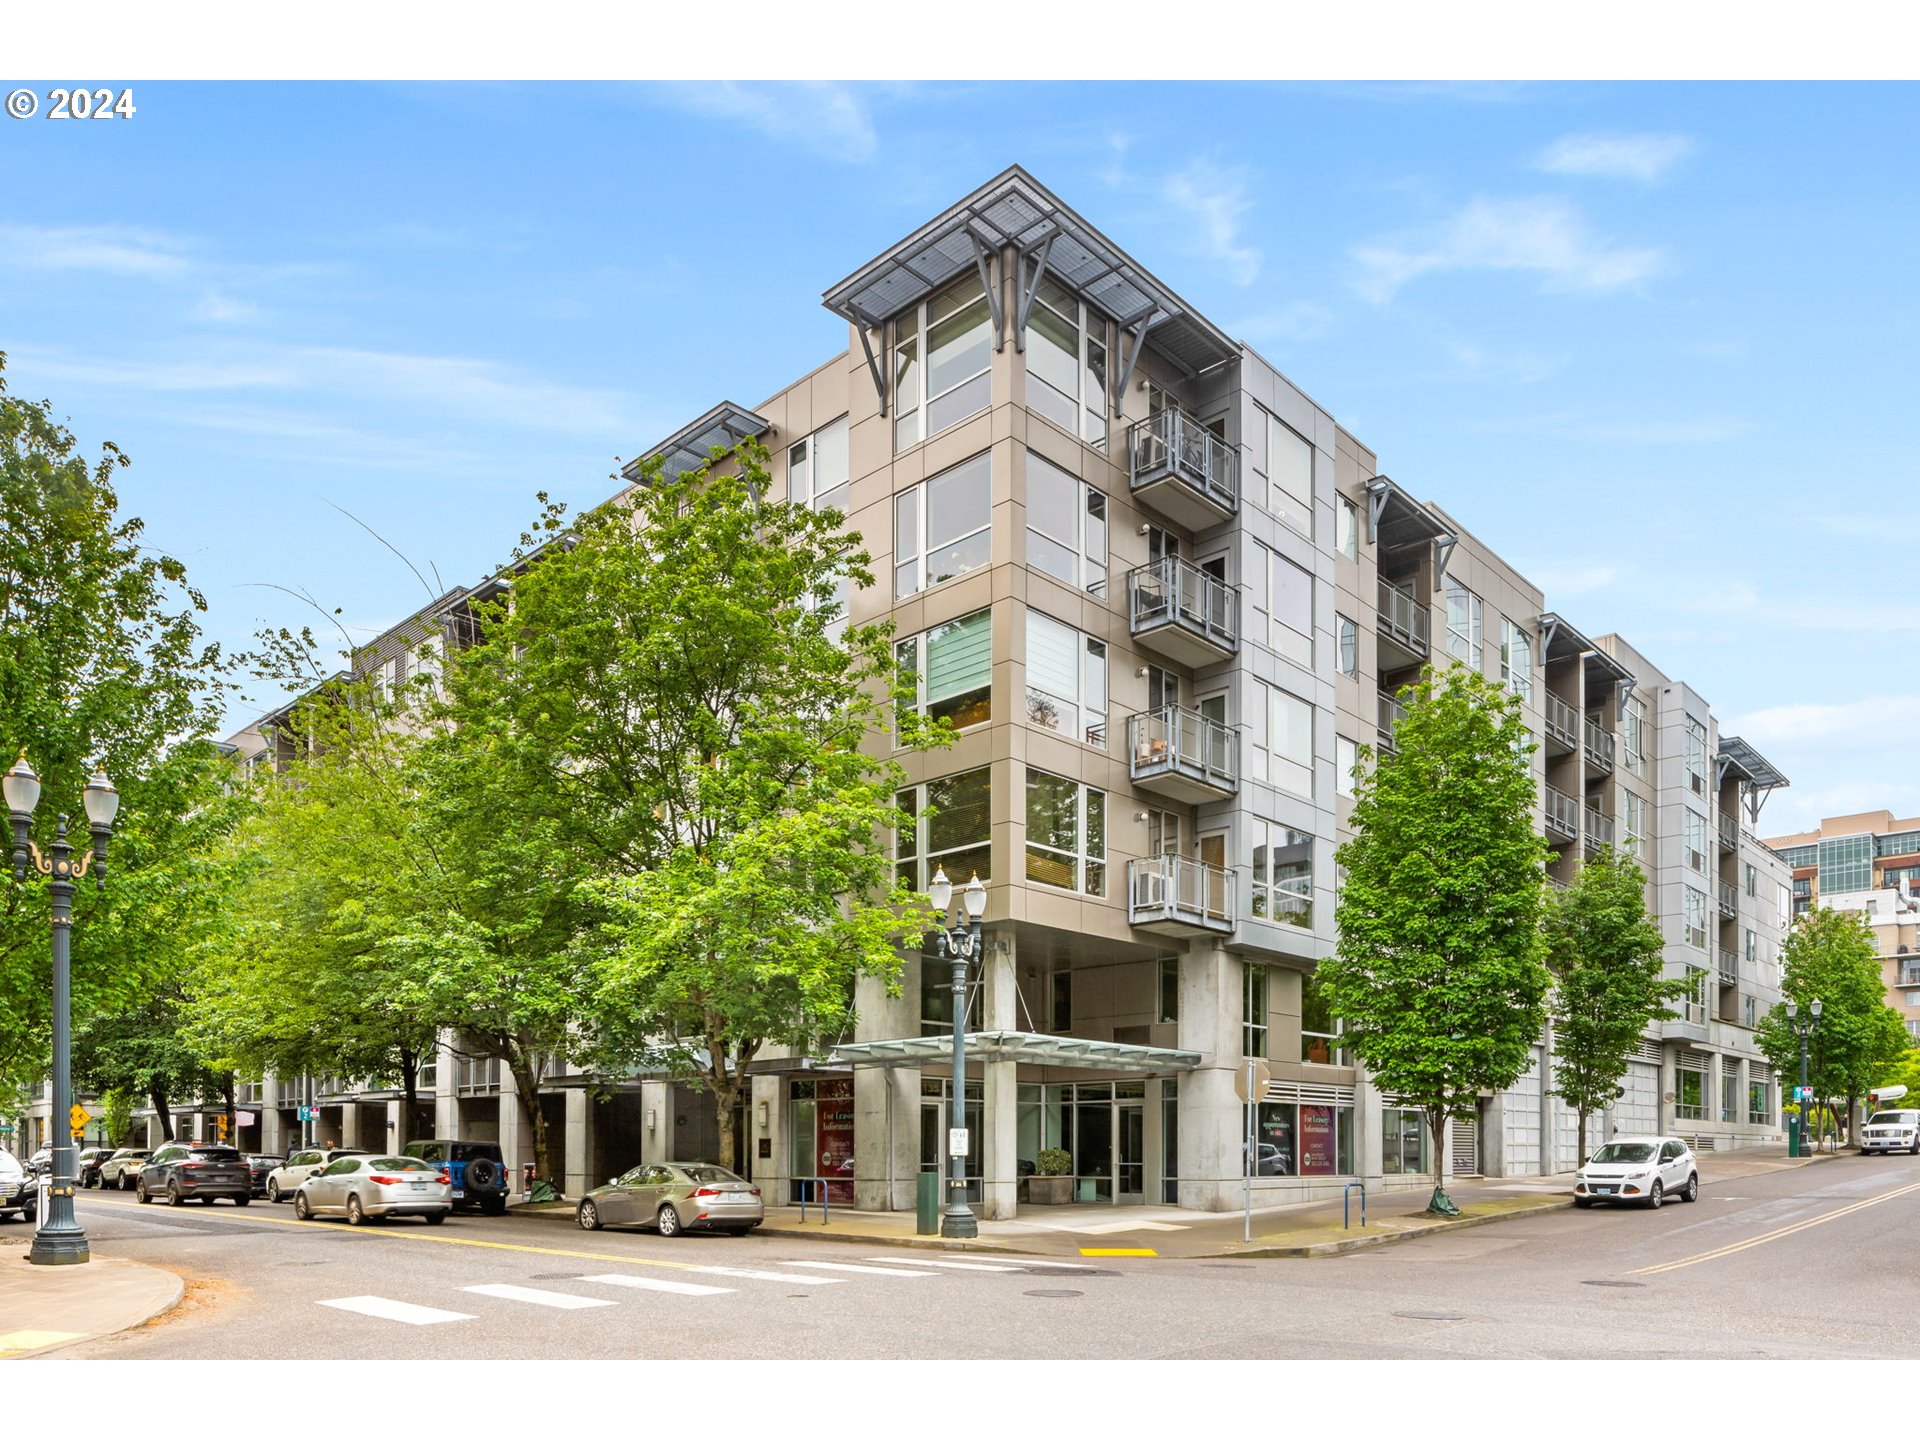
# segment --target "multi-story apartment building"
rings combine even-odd
[[[1719,1146],[1778,1138],[1778,1093],[1752,1049],[1754,1014],[1774,1002],[1787,873],[1750,834],[1759,799],[1784,780],[1739,740],[1719,737],[1707,704],[1612,635],[1589,641],[1534,586],[1451,517],[1382,474],[1375,455],[1253,349],[1234,341],[1022,170],[999,175],[825,292],[825,305],[849,323],[847,349],[752,409],[722,404],[648,452],[676,468],[703,462],[709,446],[754,434],[773,452],[773,487],[794,501],[843,509],[874,555],[880,584],[848,597],[854,620],[890,620],[925,707],[959,731],[951,748],[903,757],[914,829],[897,837],[897,865],[914,884],[980,875],[989,894],[965,1085],[972,1197],[989,1217],[1010,1215],[1040,1148],[1068,1150],[1081,1202],[1237,1206],[1248,1156],[1234,1078],[1250,1055],[1270,1064],[1253,1161],[1263,1204],[1327,1193],[1357,1177],[1414,1185],[1431,1160],[1418,1118],[1379,1094],[1344,1050],[1313,975],[1335,944],[1336,847],[1349,833],[1353,768],[1368,748],[1392,748],[1397,690],[1425,664],[1471,664],[1524,698],[1553,880],[1565,884],[1601,843],[1630,844],[1646,866],[1672,972],[1701,977],[1684,1015],[1651,1028],[1606,1129],[1677,1129]],[[863,982],[854,1038],[822,1055],[764,1057],[739,1120],[753,1174],[777,1189],[817,1178],[862,1208],[908,1208],[920,1172],[944,1167],[952,1067],[947,969],[912,959],[897,996]],[[703,1093],[663,1076],[599,1077],[611,1100],[564,1073],[548,1080],[568,1190],[643,1159],[712,1156],[717,1126]],[[1572,1115],[1550,1094],[1553,1036],[1546,1033],[1529,1074],[1452,1131],[1443,1162],[1458,1173],[1526,1174],[1572,1167]],[[433,1078],[435,1125],[500,1141],[525,1159],[509,1078],[475,1068],[449,1036]],[[367,1143],[396,1100],[322,1086],[320,1134]],[[369,646],[362,665],[383,667],[427,632],[416,628]],[[262,1098],[269,1144],[291,1133],[284,1086]]]
[[[1823,819],[1815,830],[1775,838],[1769,842],[1792,872],[1792,915],[1798,916],[1817,906],[1865,912],[1880,953],[1888,1003],[1899,1012],[1910,1036],[1920,1041],[1920,819],[1896,820],[1891,811],[1881,810]]]

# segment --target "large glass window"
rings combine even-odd
[[[1307,570],[1274,552],[1268,551],[1267,598],[1271,621],[1269,643],[1276,652],[1307,668],[1312,668],[1313,594],[1313,577]]]
[[[1683,1070],[1677,1074],[1676,1118],[1703,1121],[1707,1118],[1705,1106],[1705,1074],[1697,1071]]]
[[[930,781],[900,792],[895,801],[910,819],[896,837],[897,875],[911,889],[924,892],[934,871],[943,868],[956,887],[963,886],[976,874],[984,881],[990,880],[990,767],[982,768]]]
[[[1275,787],[1292,794],[1311,798],[1313,794],[1313,709],[1307,702],[1285,691],[1268,687],[1267,778]]]
[[[1423,1113],[1417,1110],[1397,1109],[1382,1109],[1382,1170],[1384,1174],[1422,1174],[1431,1170],[1428,1143],[1428,1131]]]
[[[1337,615],[1337,657],[1339,674],[1350,678],[1357,677],[1357,626],[1355,621],[1343,615]]]
[[[1352,797],[1356,792],[1356,779],[1355,772],[1358,765],[1358,746],[1356,742],[1343,736],[1336,736],[1336,794]]]
[[[986,293],[976,270],[967,270],[895,322],[894,380],[896,449],[904,449],[983,409],[990,403],[991,319]]]
[[[1052,278],[1043,276],[1027,324],[1028,409],[1102,450],[1107,442],[1106,410],[1109,354],[1105,339],[1105,318]]]
[[[1707,822],[1706,817],[1690,808],[1682,808],[1683,849],[1687,865],[1696,872],[1705,873],[1707,866]]]
[[[958,730],[991,720],[991,611],[983,610],[896,643],[896,661],[916,681],[916,707],[935,719],[947,719]]]
[[[1256,1152],[1248,1159],[1256,1176],[1310,1175],[1317,1176],[1353,1174],[1353,1107],[1345,1104],[1305,1104],[1265,1102],[1255,1107]]]
[[[1705,892],[1688,886],[1682,886],[1682,900],[1683,938],[1685,943],[1703,950],[1707,948],[1707,918],[1708,900]]]
[[[1312,837],[1304,832],[1261,819],[1250,822],[1253,839],[1250,892],[1250,912],[1254,917],[1310,928],[1312,924]]]
[[[1818,844],[1818,892],[1822,897],[1871,889],[1874,837],[1869,834],[1822,839]]]
[[[834,509],[846,512],[850,477],[849,456],[849,426],[847,417],[841,417],[790,447],[788,459],[789,496],[790,502],[819,511]]]
[[[1180,960],[1176,957],[1163,957],[1157,964],[1157,990],[1158,994],[1157,1019],[1160,1023],[1178,1023],[1179,978]]]
[[[991,557],[991,478],[989,456],[985,452],[895,496],[895,594],[900,599],[988,565]]]
[[[1070,585],[1097,595],[1105,594],[1107,579],[1107,500],[1104,494],[1030,451],[1026,456],[1027,557],[1029,565]]]
[[[1511,620],[1502,616],[1501,653],[1500,652],[1501,680],[1521,700],[1531,699],[1533,680],[1532,642],[1529,633]]]
[[[1302,978],[1302,1001],[1300,1059],[1306,1063],[1337,1065],[1348,1063],[1348,1058],[1338,1045],[1338,1023],[1324,994],[1317,975],[1309,974]]]
[[[1685,720],[1685,763],[1692,791],[1702,796],[1708,792],[1708,772],[1706,730],[1703,723],[1690,717]]]
[[[1302,534],[1312,535],[1313,448],[1310,442],[1274,417],[1267,415],[1269,505],[1275,515]]]
[[[1357,538],[1358,530],[1356,506],[1343,495],[1336,498],[1336,547],[1339,553],[1349,559],[1357,559]]]
[[[1029,768],[1026,791],[1026,874],[1030,881],[1098,896],[1105,894],[1105,792]]]
[[[1456,579],[1448,577],[1446,584],[1447,648],[1450,654],[1476,671],[1482,670],[1483,624],[1482,601]]]
[[[1748,1124],[1763,1125],[1771,1123],[1771,1111],[1769,1101],[1770,1082],[1766,1080],[1756,1080],[1750,1079],[1748,1083]]]
[[[1630,790],[1622,789],[1621,794],[1622,807],[1621,822],[1622,838],[1624,847],[1638,852],[1644,842],[1646,801],[1644,797]]]
[[[1245,962],[1243,968],[1243,1055],[1261,1059],[1268,1056],[1269,1007],[1268,996],[1268,972],[1265,966],[1252,962]]]
[[[1621,735],[1621,747],[1623,762],[1628,771],[1636,775],[1645,775],[1644,741],[1645,737],[1645,706],[1641,701],[1629,698],[1622,710]]]
[[[1027,611],[1027,715],[1030,723],[1068,735],[1090,745],[1105,748],[1107,731],[1107,646],[1035,610]]]

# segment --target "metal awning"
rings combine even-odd
[[[968,1034],[966,1041],[967,1060],[999,1061],[1152,1074],[1193,1070],[1201,1063],[1199,1052],[1029,1032],[997,1031]],[[952,1036],[940,1035],[836,1045],[829,1051],[829,1063],[888,1067],[952,1061]]]
[[[1577,659],[1584,663],[1586,684],[1590,692],[1633,679],[1632,672],[1616,658],[1598,648],[1592,641],[1556,613],[1542,613],[1538,618],[1543,641],[1543,662]]]
[[[722,402],[624,466],[621,475],[631,483],[640,480],[642,464],[657,457],[662,460],[660,477],[670,481],[707,464],[714,449],[730,447],[749,437],[761,435],[771,429],[771,423],[759,415],[732,402]]]
[[[983,264],[982,255],[1013,247],[1021,255],[1023,295],[1016,325],[1023,321],[1028,304],[1026,263],[1031,256],[1039,269],[1127,328],[1145,325],[1146,343],[1190,376],[1239,356],[1239,346],[1020,167],[1013,166],[882,253],[822,295],[825,307],[864,331],[877,328],[955,276]]]
[[[1388,551],[1453,538],[1441,520],[1385,475],[1375,475],[1367,482],[1369,538]]]
[[[1723,764],[1739,772],[1755,790],[1766,790],[1789,787],[1790,781],[1749,744],[1738,737],[1721,737],[1718,755]]]

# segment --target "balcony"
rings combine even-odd
[[[1734,919],[1737,915],[1738,909],[1736,888],[1732,884],[1722,881],[1717,884],[1719,914],[1724,919]]]
[[[1737,985],[1739,980],[1739,958],[1736,951],[1726,948],[1720,948],[1718,952],[1718,973],[1720,983],[1724,985]]]
[[[1580,838],[1580,801],[1550,785],[1544,787],[1544,812],[1545,828],[1550,844],[1570,843]]]
[[[1723,852],[1732,853],[1737,851],[1739,843],[1739,825],[1736,816],[1721,813],[1717,818],[1719,847]]]
[[[1128,581],[1130,634],[1138,641],[1162,655],[1189,666],[1203,666],[1233,657],[1238,648],[1238,593],[1205,572],[1178,557],[1167,557],[1130,571]]]
[[[1614,820],[1596,808],[1586,807],[1585,812],[1584,839],[1586,852],[1590,856],[1596,853],[1600,847],[1614,844],[1616,832]]]
[[[1181,856],[1165,855],[1128,861],[1129,924],[1155,934],[1184,937],[1206,934],[1231,935],[1235,925],[1233,872]]]
[[[1381,641],[1378,668],[1381,674],[1425,663],[1430,654],[1428,609],[1410,592],[1383,578],[1378,581],[1377,627]]]
[[[1543,691],[1546,741],[1546,753],[1551,756],[1569,753],[1577,746],[1580,729],[1580,718],[1573,706],[1553,694]]]
[[[1899,978],[1896,983],[1901,987],[1914,986],[1920,986],[1920,965],[1912,962],[1903,962],[1900,969]]]
[[[1203,530],[1231,518],[1238,509],[1237,451],[1186,414],[1170,409],[1129,427],[1130,490],[1134,496],[1189,530]]]
[[[1138,788],[1191,805],[1232,797],[1238,789],[1237,732],[1185,707],[1169,706],[1157,711],[1127,717],[1130,777]]]
[[[1583,733],[1585,744],[1584,760],[1589,769],[1602,774],[1612,773],[1615,767],[1616,744],[1615,737],[1589,718],[1583,722]]]
[[[1397,748],[1393,733],[1406,715],[1406,708],[1391,696],[1383,693],[1378,696],[1378,715],[1377,724],[1379,748],[1383,751],[1392,751]]]

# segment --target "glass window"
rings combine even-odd
[[[1638,700],[1629,699],[1623,707],[1621,730],[1621,749],[1626,770],[1640,776],[1645,773],[1644,739],[1645,733],[1645,705]]]
[[[1313,448],[1310,442],[1274,417],[1267,416],[1269,505],[1275,515],[1303,534],[1312,535]]]
[[[1103,643],[1032,609],[1027,611],[1027,716],[1031,724],[1067,735],[1104,749],[1107,731],[1107,646]]]
[[[1748,1123],[1753,1124],[1771,1124],[1771,1108],[1769,1102],[1770,1082],[1765,1080],[1750,1080],[1748,1086]]]
[[[1349,797],[1355,794],[1355,770],[1358,764],[1358,747],[1356,742],[1343,736],[1336,736],[1336,793]]]
[[[1646,802],[1644,797],[1630,790],[1623,789],[1621,793],[1622,805],[1621,825],[1623,838],[1627,847],[1636,850],[1641,846],[1645,833],[1645,812]]]
[[[1431,1169],[1428,1146],[1428,1131],[1422,1111],[1403,1109],[1382,1109],[1382,1169],[1385,1174],[1424,1174]]]
[[[1268,1002],[1268,972],[1265,966],[1247,961],[1244,965],[1243,996],[1243,1055],[1264,1059],[1268,1054],[1269,1007]]]
[[[1097,448],[1105,449],[1107,438],[1106,412],[1108,364],[1104,319],[1097,310],[1084,306],[1076,295],[1050,277],[1042,277],[1027,324],[1028,409]]]
[[[1323,993],[1317,975],[1309,974],[1302,977],[1301,1044],[1300,1059],[1307,1063],[1341,1065],[1349,1062],[1337,1043],[1339,1026]]]
[[[845,513],[849,486],[849,425],[847,417],[841,417],[790,447],[788,461],[788,493],[790,502],[819,511],[834,509]]]
[[[1340,674],[1349,677],[1357,677],[1357,626],[1355,621],[1343,615],[1337,617],[1338,665]]]
[[[1750,862],[1743,864],[1744,882],[1744,892],[1749,897],[1757,897],[1757,867]]]
[[[1707,792],[1708,784],[1706,733],[1704,724],[1689,717],[1685,723],[1686,767],[1693,793],[1703,795]]]
[[[988,301],[977,270],[969,268],[895,323],[895,447],[901,450],[987,407],[990,400],[990,367],[992,351],[992,326]]]
[[[1269,552],[1269,591],[1271,621],[1269,643],[1276,652],[1307,668],[1312,668],[1313,582],[1309,572],[1274,552]]]
[[[895,496],[895,597],[903,598],[988,565],[991,557],[991,481],[989,456],[984,453]]]
[[[1531,699],[1533,672],[1531,638],[1528,632],[1503,615],[1501,642],[1501,681],[1517,696],[1524,700]]]
[[[1357,559],[1357,509],[1344,495],[1336,498],[1336,547],[1339,553],[1349,559]]]
[[[958,888],[977,874],[983,881],[990,880],[990,767],[982,767],[901,791],[895,801],[910,821],[896,835],[896,871],[903,884],[923,893],[934,871],[943,868]]]
[[[1705,892],[1688,886],[1682,886],[1683,938],[1685,943],[1703,950],[1707,948],[1707,923],[1706,919],[1708,904]]]
[[[1677,1075],[1676,1117],[1681,1119],[1702,1120],[1706,1118],[1704,1095],[1705,1076],[1700,1072],[1682,1070]]]
[[[1448,653],[1477,671],[1482,670],[1482,654],[1483,636],[1481,599],[1453,578],[1448,576],[1446,583]]]
[[[1268,780],[1282,791],[1311,798],[1313,794],[1313,709],[1308,703],[1284,691],[1268,687],[1269,705],[1269,732],[1267,736]]]
[[[1696,872],[1705,873],[1707,866],[1707,822],[1705,816],[1689,808],[1683,808],[1682,814],[1683,846],[1687,865]]]
[[[1179,959],[1174,957],[1164,957],[1158,963],[1158,999],[1157,1018],[1160,1023],[1177,1023],[1179,1006]]]
[[[896,663],[915,679],[916,707],[935,719],[947,719],[958,730],[991,720],[991,611],[983,610],[896,643]]]
[[[1255,1107],[1256,1153],[1248,1158],[1256,1176],[1301,1175],[1344,1175],[1353,1173],[1352,1139],[1354,1111],[1350,1105],[1277,1103],[1267,1102]]]
[[[1817,854],[1819,894],[1824,897],[1836,894],[1868,890],[1872,888],[1872,867],[1874,838],[1870,833],[1819,840]]]
[[[1104,494],[1030,451],[1026,457],[1026,484],[1027,556],[1029,565],[1070,585],[1097,595],[1105,593],[1107,577],[1107,502]]]
[[[1310,928],[1312,924],[1312,836],[1266,820],[1253,820],[1250,825],[1253,840],[1249,912],[1256,918],[1271,918],[1277,922]]]
[[[1029,768],[1026,791],[1026,871],[1028,880],[1097,896],[1105,894],[1105,792]]]
[[[1051,1018],[1050,1029],[1055,1032],[1070,1032],[1072,1015],[1071,996],[1071,971],[1059,970],[1052,973],[1050,982]]]

